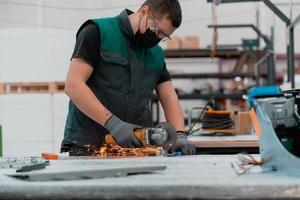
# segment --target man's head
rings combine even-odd
[[[146,0],[143,4],[141,8],[133,15],[129,17],[131,21],[131,24],[135,33],[136,42],[140,46],[144,48],[150,48],[156,45],[158,42],[170,39],[171,34],[180,26],[182,20],[182,16],[180,4],[179,4],[178,0]]]
[[[181,7],[178,0],[146,0],[139,10],[137,12],[136,28],[137,34],[144,34],[151,35],[149,30],[155,33],[158,38],[156,39],[165,40],[170,39],[171,34],[181,25],[182,19],[182,14]]]

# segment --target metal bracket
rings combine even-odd
[[[288,28],[295,27],[300,23],[300,15],[298,15],[298,17],[292,22]]]

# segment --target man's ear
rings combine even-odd
[[[140,18],[141,18],[146,15],[148,14],[149,10],[149,6],[145,5],[139,9],[138,13]]]

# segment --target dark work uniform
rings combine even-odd
[[[170,75],[162,58],[164,58],[161,48],[157,46],[151,49],[140,49],[135,46],[132,40],[134,36],[128,17],[132,12],[128,10],[125,10],[117,17],[106,20],[90,20],[83,24],[77,34],[77,38],[75,47],[72,58],[81,58],[93,68],[93,72],[87,83],[87,84],[102,104],[115,115],[124,121],[142,126],[152,126],[150,115],[149,100],[156,86],[166,81],[170,81]],[[106,129],[88,117],[83,113],[70,101],[69,106],[69,111],[65,128],[64,140],[62,144],[61,152],[70,151],[70,155],[90,155],[90,152],[85,150],[84,146],[89,144],[92,148],[99,148],[104,141],[105,134],[108,133]],[[115,36],[106,30],[116,27],[116,23],[118,25]],[[114,40],[116,40],[117,45],[113,44]],[[117,44],[126,44],[121,46]]]

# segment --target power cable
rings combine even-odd
[[[195,128],[196,123],[201,123],[202,121],[203,116],[205,112],[208,108],[210,105],[211,107],[213,103],[214,105],[214,97],[211,97],[207,102],[200,113],[199,116],[196,121],[194,121],[190,128],[186,133],[187,135],[191,135],[195,132],[199,130],[200,129],[193,130],[194,126]]]

